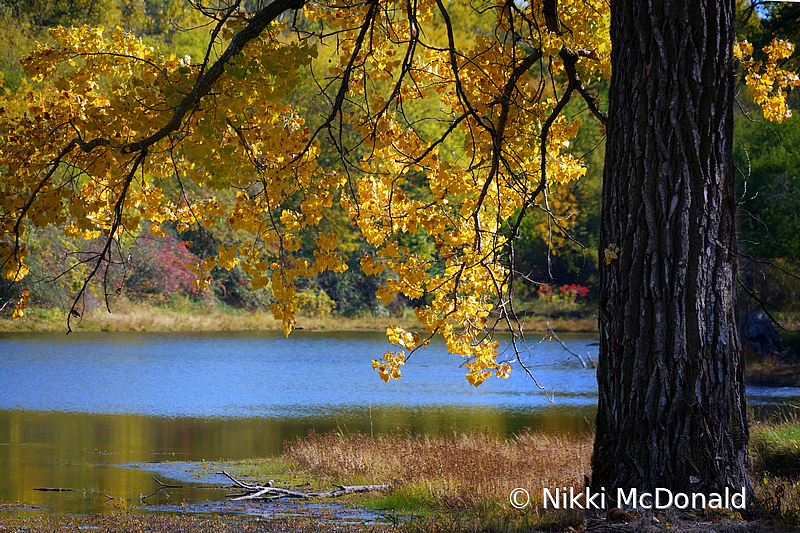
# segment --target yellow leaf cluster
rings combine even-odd
[[[404,351],[397,352],[387,351],[380,361],[375,359],[372,360],[373,369],[378,370],[378,374],[383,381],[387,382],[391,379],[400,379],[401,373],[399,367],[404,365],[405,363],[406,356]]]
[[[15,320],[21,319],[24,315],[24,311],[27,306],[29,300],[30,292],[27,288],[22,293],[18,301],[15,305],[12,317]]]
[[[753,60],[753,46],[745,40],[736,44],[734,48],[734,56],[740,60],[746,72],[745,81],[750,90],[753,101],[761,106],[764,115],[767,119],[779,122],[787,121],[791,116],[791,111],[786,103],[787,90],[794,87],[800,86],[800,78],[796,73],[784,70],[778,64],[780,60],[790,57],[794,51],[794,45],[790,42],[779,39],[774,39],[763,48],[764,60]]]

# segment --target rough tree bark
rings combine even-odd
[[[612,72],[603,195],[601,270],[600,311],[599,398],[592,478],[592,487],[650,490],[660,487],[683,492],[719,492],[725,488],[746,489],[748,507],[755,501],[746,473],[748,430],[736,301],[736,259],[734,178],[732,160],[734,85],[734,0],[615,0],[611,2]]]

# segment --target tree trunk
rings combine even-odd
[[[604,177],[601,243],[601,282],[599,298],[600,353],[598,371],[599,399],[591,485],[615,497],[617,488],[709,493],[746,487],[748,508],[756,502],[747,476],[749,436],[737,315],[734,175],[732,161],[734,82],[734,0],[611,0],[612,74]]]

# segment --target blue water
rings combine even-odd
[[[593,370],[584,367],[556,342],[541,342],[525,358],[542,390],[517,366],[508,380],[491,378],[478,388],[467,384],[461,358],[448,353],[440,341],[415,354],[402,369],[402,379],[384,384],[370,362],[392,347],[381,333],[349,332],[325,333],[296,331],[287,339],[275,332],[169,333],[0,334],[0,365],[4,382],[15,385],[0,389],[0,409],[187,417],[318,417],[326,412],[394,405],[409,407],[440,406],[489,406],[502,409],[547,410],[553,407],[585,407],[596,403],[596,380]],[[593,337],[584,336],[566,340],[573,351],[597,357]]]

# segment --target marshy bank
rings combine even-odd
[[[251,502],[237,509],[210,514],[179,502],[179,490],[174,490],[175,503],[170,507],[160,506],[155,513],[141,507],[102,515],[45,513],[24,504],[0,504],[0,527],[12,531],[108,531],[223,532],[332,531],[422,533],[475,533],[479,532],[516,533],[539,531],[705,531],[792,531],[800,521],[800,478],[796,469],[800,439],[800,425],[796,418],[754,423],[752,450],[754,465],[751,473],[762,514],[747,521],[732,513],[665,511],[653,517],[639,517],[634,523],[610,522],[601,514],[544,510],[541,499],[542,487],[573,487],[583,489],[592,447],[591,433],[564,434],[524,431],[507,438],[488,431],[437,431],[417,436],[408,432],[373,435],[335,431],[322,434],[313,433],[287,442],[280,456],[204,465],[205,470],[229,469],[241,477],[282,487],[321,487],[339,484],[393,483],[389,491],[345,496],[336,503],[373,512],[372,519],[356,520],[322,519],[318,516],[286,516],[275,502]],[[526,488],[531,496],[530,504],[521,510],[510,505],[509,494],[517,488]]]
[[[568,434],[525,430],[508,439],[487,431],[437,433],[422,435],[403,433],[374,436],[333,432],[321,435],[314,433],[287,443],[281,457],[248,460],[233,465],[237,474],[252,479],[272,479],[276,483],[328,484],[332,483],[357,484],[392,482],[394,487],[388,492],[366,494],[352,497],[356,505],[397,513],[409,521],[412,516],[432,531],[482,531],[515,532],[538,530],[580,531],[591,523],[598,529],[602,528],[604,514],[585,514],[568,510],[546,510],[543,506],[543,488],[573,487],[576,492],[584,490],[590,471],[593,436],[587,432]],[[688,530],[695,526],[712,530],[769,530],[800,525],[800,421],[791,412],[768,420],[752,421],[751,455],[753,462],[751,478],[756,490],[760,512],[749,520],[761,519],[757,524],[744,522],[739,514],[725,512],[681,512],[669,510],[657,516],[661,529]],[[510,504],[510,494],[521,487],[530,495],[530,504],[519,510]],[[615,524],[611,529],[619,529],[622,524]]]

